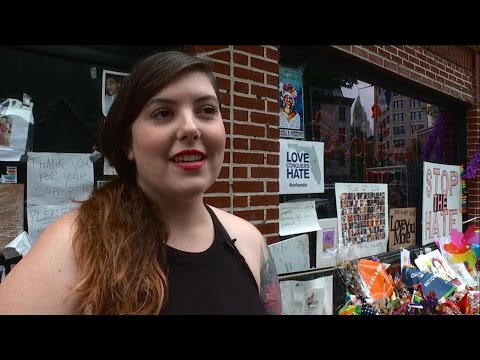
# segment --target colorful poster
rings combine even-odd
[[[303,72],[300,70],[292,69],[284,67],[280,67],[279,72],[279,119],[280,137],[303,139],[304,137],[303,91]]]
[[[338,229],[337,218],[329,218],[325,219],[319,219],[318,222],[321,229],[317,232],[316,255],[316,268],[334,267],[336,264],[336,254],[338,250]]]
[[[416,245],[416,208],[390,208],[389,225],[389,244],[388,251],[397,250],[403,248],[407,248]]]
[[[337,205],[337,213],[340,219],[338,222],[339,248],[345,247],[349,247],[348,252],[351,258],[357,258],[375,255],[387,251],[388,223],[388,191],[387,184],[364,183],[335,183],[335,193]]]
[[[324,193],[324,146],[323,142],[304,141],[280,139],[279,192],[280,194],[315,193]]]
[[[460,171],[460,166],[448,165],[426,162],[424,162],[423,181],[422,226],[422,245],[433,243],[436,238],[445,237],[449,237],[453,229],[462,232],[462,195]]]

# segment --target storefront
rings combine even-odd
[[[336,270],[339,244],[379,244],[375,250],[360,252],[361,257],[375,255],[384,261],[399,262],[401,247],[409,247],[416,256],[436,243],[422,239],[426,230],[424,222],[424,163],[467,166],[480,144],[479,46],[284,46],[196,45],[170,48],[181,48],[212,60],[223,98],[222,113],[227,133],[227,149],[220,178],[207,195],[206,202],[234,213],[253,223],[264,235],[273,250],[293,238],[304,252],[299,264],[293,265],[290,258],[279,271],[284,281],[312,280],[332,276],[330,313],[335,312],[346,292]],[[25,92],[32,98],[34,123],[26,148],[28,152],[93,154],[98,144],[98,126],[104,117],[106,102],[105,85],[107,75],[125,76],[136,59],[164,47],[132,47],[28,46],[0,48],[1,67],[9,70],[1,86],[0,97],[20,99]],[[475,172],[464,192],[468,201],[455,218],[456,224],[480,216],[480,178]],[[283,216],[292,211],[302,211],[312,207],[315,221],[323,221],[322,225],[306,222],[292,228]],[[0,171],[4,176],[15,167],[18,184],[26,184],[26,160],[24,156],[20,161],[2,161]],[[94,163],[94,186],[112,176],[101,159]],[[10,231],[29,229],[29,213],[23,208],[24,196],[15,197],[22,205],[7,212],[22,211],[23,222]],[[395,211],[399,225],[406,221],[405,231],[391,232],[391,209],[411,209]],[[433,236],[450,235],[442,223]],[[450,176],[449,183],[461,188],[461,177]],[[318,230],[330,226],[335,218],[334,234]],[[477,219],[459,228],[462,232],[471,224],[480,225]],[[432,165],[432,171],[448,171]],[[445,226],[453,221],[442,218]],[[3,245],[9,242],[6,236]]]

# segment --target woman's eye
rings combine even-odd
[[[208,105],[201,108],[201,112],[202,112],[209,115],[213,115],[217,113],[218,112],[218,108],[216,106],[212,105]]]
[[[163,109],[156,112],[153,117],[156,118],[165,118],[171,116],[172,112],[171,111],[166,109]]]

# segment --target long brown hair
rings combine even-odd
[[[131,126],[141,112],[146,103],[164,87],[181,73],[188,71],[203,71],[210,79],[220,101],[218,90],[213,73],[208,62],[182,52],[170,51],[152,55],[136,64],[124,82],[106,118],[101,137],[102,151],[105,157],[116,170],[120,177],[100,188],[95,189],[90,198],[81,204],[76,222],[77,228],[73,240],[73,246],[80,279],[74,288],[78,292],[80,300],[79,309],[82,313],[103,314],[158,314],[164,305],[168,296],[168,270],[165,244],[168,238],[168,229],[162,221],[161,210],[144,193],[136,183],[136,170],[135,163],[127,158],[126,151],[131,141]]]

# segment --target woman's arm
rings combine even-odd
[[[46,229],[26,256],[20,260],[0,285],[0,314],[73,314],[77,311],[75,298],[70,296],[70,290],[77,280],[77,275],[72,246],[73,225],[76,213],[69,213],[58,219]]]
[[[268,314],[277,315],[282,315],[282,301],[279,281],[275,265],[271,254],[265,241],[263,241],[262,248],[263,262],[260,269],[260,296],[264,304],[264,306]]]

